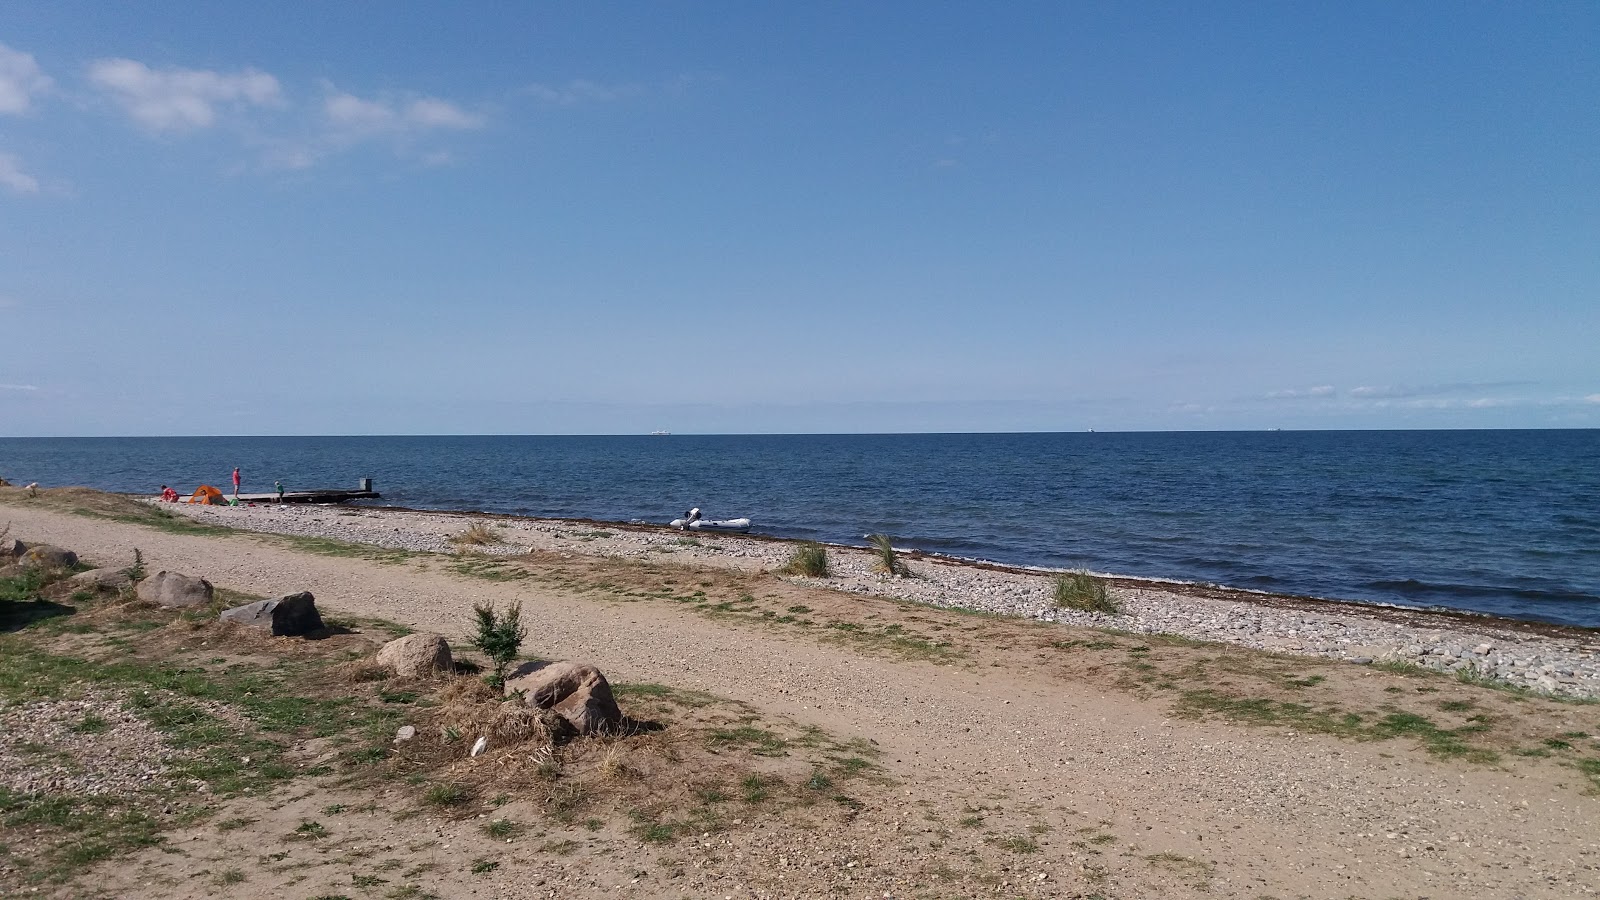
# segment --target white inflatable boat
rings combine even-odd
[[[724,520],[710,520],[702,519],[699,508],[695,508],[688,511],[684,517],[676,519],[669,523],[673,528],[706,531],[742,533],[748,532],[751,527],[751,519],[746,517]]]

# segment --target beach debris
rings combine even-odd
[[[262,600],[225,610],[219,614],[219,620],[266,631],[275,636],[301,636],[321,630],[325,627],[315,604],[314,597],[310,592],[300,592],[272,599]]]
[[[205,579],[174,572],[160,571],[140,582],[136,590],[138,600],[166,607],[187,608],[209,605],[214,597],[214,589],[211,583]]]
[[[440,672],[450,672],[453,668],[452,654],[446,639],[440,635],[428,633],[414,633],[386,643],[377,653],[377,662],[403,677],[424,677]]]
[[[486,751],[488,744],[488,736],[480,736],[474,743],[469,754],[470,757],[475,757]]]
[[[520,692],[526,705],[554,712],[570,723],[579,734],[606,733],[621,725],[623,718],[606,678],[594,665],[569,662],[526,663],[514,670],[505,680],[504,689],[507,696]]]
[[[70,569],[78,564],[78,556],[72,551],[46,544],[39,544],[27,548],[20,556],[21,565],[28,568],[49,569]]]
[[[132,586],[133,582],[126,570],[111,568],[98,568],[73,575],[67,579],[67,583],[77,589],[96,591],[102,590],[117,591]]]

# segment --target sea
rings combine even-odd
[[[889,534],[896,546],[994,562],[1206,583],[1276,593],[1460,610],[1600,628],[1600,430],[1560,430],[772,435],[0,438],[0,475],[15,484],[82,485],[111,491],[154,494],[166,483],[186,494],[203,482],[229,489],[231,469],[241,466],[245,492],[355,487],[372,477],[382,505],[624,522],[666,522],[697,506],[707,518],[751,517],[756,533],[858,545],[871,533]]]

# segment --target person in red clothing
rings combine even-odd
[[[162,485],[161,498],[163,501],[176,503],[179,498],[178,492],[166,485]]]
[[[233,492],[235,497],[239,496],[241,483],[241,475],[239,467],[235,467],[232,473],[232,478],[234,490]]]

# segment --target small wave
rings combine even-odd
[[[1478,598],[1495,598],[1514,597],[1521,600],[1562,603],[1600,603],[1600,596],[1575,590],[1561,589],[1535,589],[1488,585],[1470,585],[1422,581],[1417,579],[1386,579],[1367,582],[1365,586],[1375,590],[1390,591],[1408,597]]]

